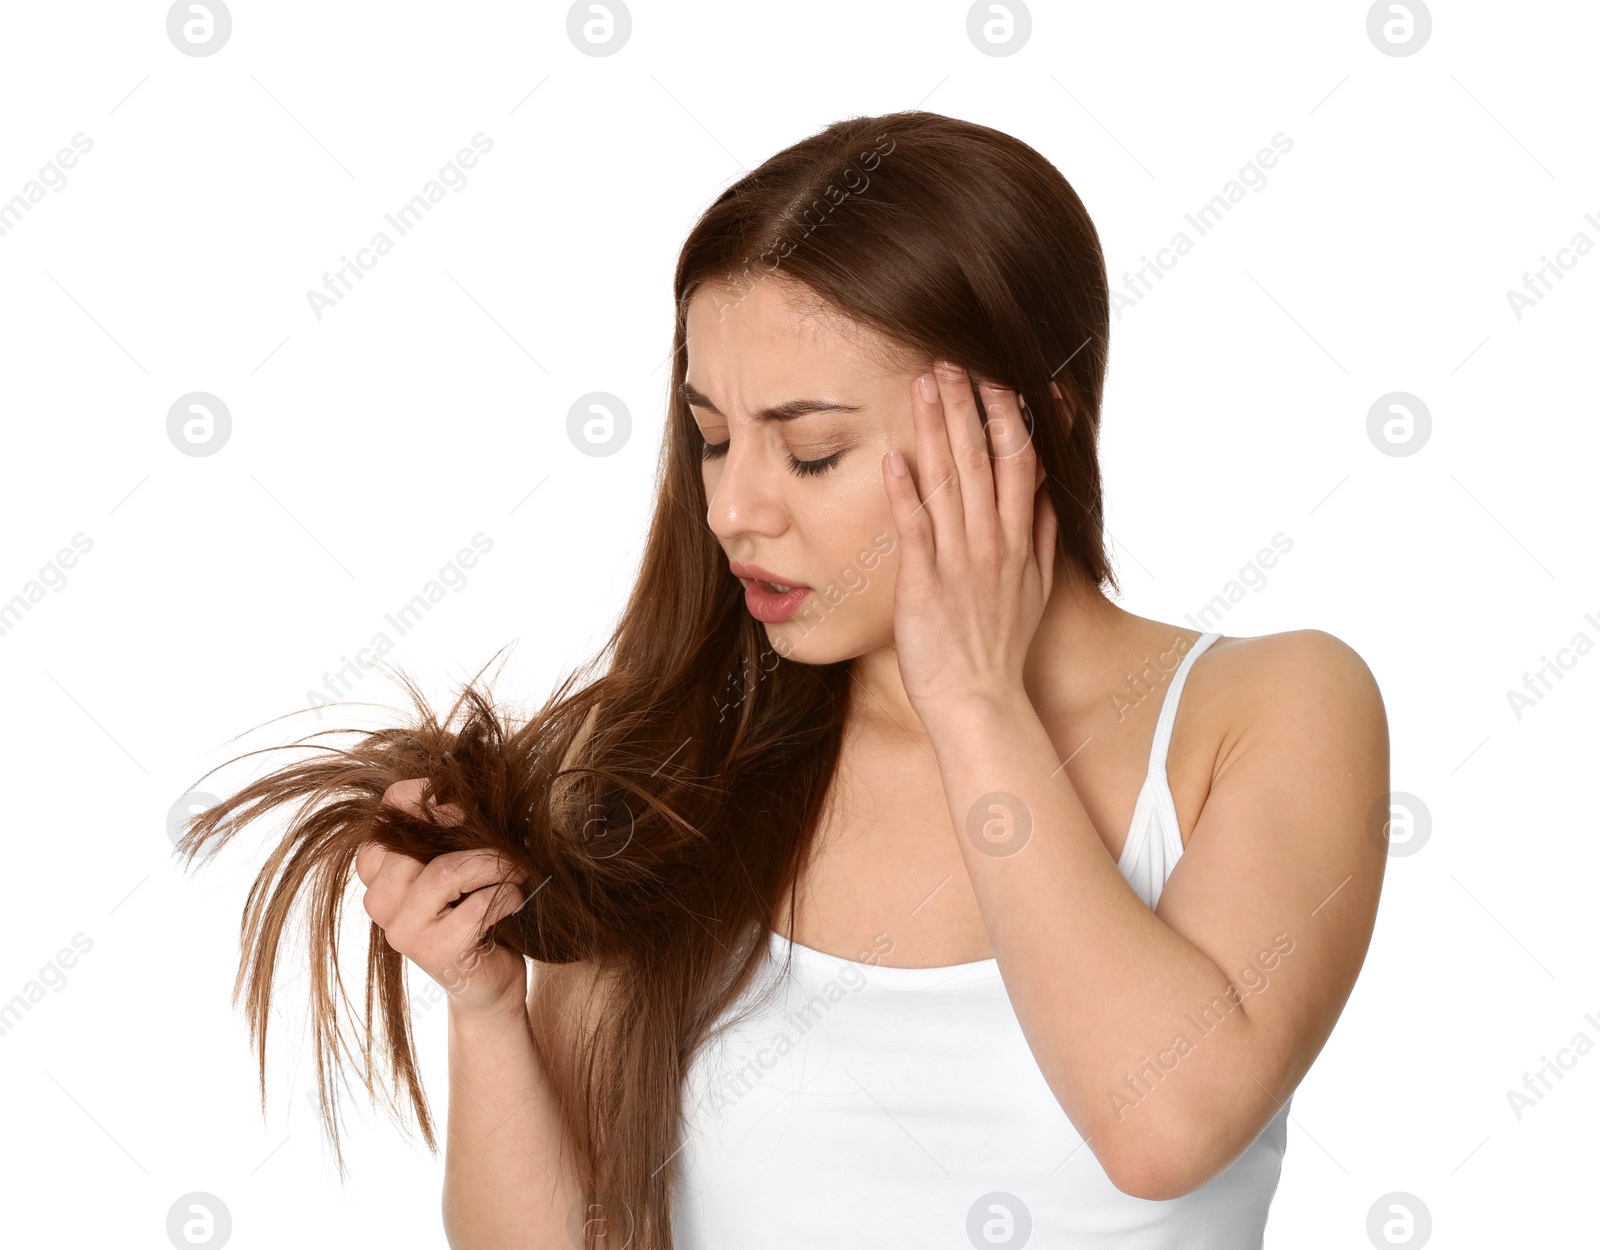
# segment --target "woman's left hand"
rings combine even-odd
[[[898,448],[884,456],[883,471],[898,536],[899,559],[894,602],[894,632],[900,672],[909,701],[923,719],[973,703],[1024,696],[1023,665],[1051,590],[1058,522],[1047,491],[1038,491],[1038,458],[1015,390],[983,388],[986,430],[965,370],[939,361],[932,374],[938,394],[926,399],[919,379],[912,382],[916,454],[915,478]]]

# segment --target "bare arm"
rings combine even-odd
[[[442,1217],[448,1244],[457,1250],[568,1250],[567,1222],[582,1193],[579,1171],[554,1080],[567,1072],[566,990],[584,966],[534,963],[530,990],[529,961],[517,951],[480,942],[487,929],[518,905],[521,893],[504,887],[523,878],[497,856],[471,850],[445,853],[425,863],[370,843],[357,854],[356,869],[367,889],[362,903],[389,943],[448,991],[448,1060],[450,1079]],[[391,785],[384,801],[418,813],[422,778]],[[442,824],[460,823],[461,809],[446,803],[433,812]]]
[[[442,1216],[447,1240],[453,1250],[571,1250],[578,1227],[576,1212],[584,1194],[585,1167],[562,1113],[560,1093],[578,1097],[574,1065],[583,1032],[583,1012],[596,1002],[597,972],[591,963],[549,964],[533,961],[526,1002],[508,996],[499,1006],[481,1011],[461,1007],[451,998],[448,1032],[450,1087]],[[596,718],[594,708],[563,764],[574,757]]]
[[[1373,930],[1384,869],[1389,777],[1387,721],[1376,682],[1360,657],[1340,640],[1319,631],[1297,631],[1245,641],[1230,659],[1243,675],[1236,727],[1183,855],[1152,912],[1137,896],[1101,843],[1052,742],[1025,694],[928,722],[956,832],[1011,1001],[1038,1065],[1067,1114],[1120,1191],[1161,1201],[1191,1193],[1231,1166],[1285,1104],[1327,1041],[1358,976]],[[1032,821],[1016,855],[984,853],[967,820],[997,796]]]
[[[451,1250],[542,1250],[568,1247],[569,1218],[582,1197],[580,1174],[572,1141],[562,1117],[552,1077],[537,1047],[529,1011],[519,999],[492,1013],[450,1010],[448,1030],[449,1098],[442,1217]],[[535,982],[547,968],[536,965]]]

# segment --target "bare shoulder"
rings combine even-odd
[[[1228,737],[1236,741],[1254,724],[1300,718],[1313,709],[1318,719],[1332,718],[1357,734],[1377,733],[1387,741],[1386,713],[1375,676],[1359,653],[1339,637],[1319,629],[1304,629],[1250,637],[1220,637],[1194,667],[1190,680],[1202,691],[1205,704],[1218,709]],[[1226,755],[1229,742],[1225,741],[1218,762]]]
[[[1168,771],[1184,847],[1188,848],[1203,813],[1225,775],[1237,776],[1248,757],[1252,768],[1287,769],[1283,781],[1339,760],[1332,772],[1348,781],[1359,771],[1373,773],[1388,756],[1388,735],[1383,705],[1375,679],[1362,657],[1342,640],[1322,630],[1307,629],[1255,636],[1219,636],[1190,666],[1178,711]],[[1159,660],[1169,670],[1191,652],[1201,633],[1168,624],[1172,646]]]

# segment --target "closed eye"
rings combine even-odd
[[[842,450],[826,457],[812,460],[801,460],[790,454],[788,458],[790,471],[799,477],[816,476],[825,473],[837,464],[844,454]],[[725,441],[719,444],[703,443],[702,458],[705,462],[725,456],[730,444]]]

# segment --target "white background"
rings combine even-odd
[[[1017,134],[1065,173],[1095,218],[1115,287],[1281,131],[1294,146],[1225,220],[1114,325],[1102,440],[1111,532],[1129,611],[1184,624],[1281,531],[1294,546],[1216,627],[1233,636],[1318,627],[1355,646],[1379,679],[1391,721],[1393,782],[1432,818],[1427,844],[1392,859],[1368,963],[1329,1043],[1297,1094],[1267,1244],[1276,1250],[1364,1246],[1372,1204],[1398,1190],[1427,1205],[1436,1245],[1493,1247],[1591,1235],[1600,1054],[1587,1054],[1520,1120],[1506,1094],[1580,1032],[1600,1043],[1593,900],[1597,864],[1592,772],[1600,610],[1592,534],[1600,194],[1593,65],[1600,14],[1592,4],[1434,4],[1432,35],[1413,56],[1380,53],[1360,3],[1036,5],[1028,43],[1007,57],[977,51],[961,4],[637,5],[627,45],[607,57],[578,52],[557,4],[234,4],[229,42],[209,57],[176,50],[160,4],[10,5],[0,30],[0,203],[20,193],[80,131],[93,147],[0,237],[1,602],[21,593],[79,532],[93,547],[0,636],[8,797],[0,1002],[25,992],[77,933],[93,945],[0,1039],[7,1241],[163,1248],[168,1207],[191,1190],[216,1194],[233,1214],[232,1246],[438,1245],[442,1160],[347,1096],[349,1183],[341,1186],[307,1097],[302,982],[288,984],[273,1028],[265,1120],[242,1014],[229,1006],[240,912],[273,830],[253,829],[209,866],[185,874],[172,860],[166,815],[204,772],[237,753],[362,718],[305,712],[312,691],[481,530],[494,547],[391,655],[439,698],[514,641],[498,691],[534,704],[610,631],[637,563],[664,414],[676,249],[700,211],[748,167],[838,118],[921,106]],[[468,178],[320,320],[306,297],[479,131],[494,142]],[[634,433],[615,456],[580,455],[565,434],[571,402],[598,389],[628,405]],[[233,431],[216,455],[182,455],[167,438],[167,409],[191,390],[223,399]],[[1415,455],[1385,455],[1367,437],[1368,409],[1393,390],[1424,401],[1432,434]],[[445,1011],[414,972],[425,1077],[441,1128],[446,1108]],[[1518,318],[1506,295],[1581,231],[1595,248]],[[1591,639],[1551,691],[1518,715],[1507,694],[1582,633]],[[351,888],[352,995],[358,1005],[366,918]],[[350,697],[395,705],[397,689],[369,672]],[[202,787],[223,794],[262,766],[257,756]]]

